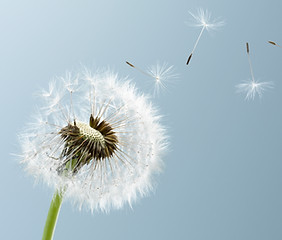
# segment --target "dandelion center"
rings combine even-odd
[[[65,143],[60,159],[64,161],[58,169],[59,174],[60,173],[65,170],[71,170],[74,174],[82,167],[86,164],[88,164],[92,161],[102,161],[105,159],[109,158],[114,154],[117,149],[118,139],[113,129],[110,124],[106,120],[102,120],[98,117],[94,118],[91,114],[89,124],[82,122],[76,121],[75,120],[73,124],[69,124],[61,129],[59,133]]]
[[[100,132],[95,129],[91,127],[87,124],[82,122],[76,122],[76,125],[79,129],[81,135],[86,138],[90,139],[90,140],[99,142],[104,148],[105,146],[105,140],[103,136]]]

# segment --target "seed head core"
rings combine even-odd
[[[59,166],[58,171],[59,174],[66,170],[71,170],[74,175],[80,168],[86,164],[88,164],[92,161],[101,161],[111,157],[117,149],[118,139],[110,124],[104,120],[102,120],[98,117],[94,118],[91,113],[89,124],[83,123],[85,122],[76,121],[75,120],[73,124],[69,124],[65,127],[60,130],[59,133],[65,143],[63,150],[59,159],[62,160],[62,164]]]
[[[79,129],[80,134],[85,138],[87,138],[95,142],[95,141],[100,143],[104,148],[105,146],[105,140],[103,136],[100,132],[95,129],[91,127],[87,124],[82,122],[77,121],[76,124],[76,125]]]

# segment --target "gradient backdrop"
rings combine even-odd
[[[159,107],[170,136],[170,151],[165,158],[166,168],[158,179],[159,185],[154,193],[133,205],[133,209],[127,207],[109,214],[81,212],[73,208],[70,202],[63,202],[54,239],[98,239],[113,240],[140,239],[243,240],[282,240],[282,48],[267,44],[268,39],[282,44],[282,2],[278,0],[268,1],[179,0],[161,1],[144,0],[78,1],[69,0],[55,1],[22,1],[0,0],[0,20],[1,138],[0,210],[1,239],[41,239],[43,229],[53,192],[44,185],[35,185],[32,176],[27,175],[11,153],[19,153],[17,135],[29,121],[36,105],[35,92],[42,88],[47,88],[49,80],[55,76],[64,75],[65,71],[78,69],[83,65],[90,67],[110,67],[124,77],[132,78],[141,91],[149,93],[153,85],[148,78],[126,65],[125,60],[145,69],[158,61],[174,65],[179,77],[174,83],[168,86],[168,91],[153,100]],[[227,24],[216,32],[204,32],[189,66],[184,65],[201,29],[185,25],[190,18],[188,11],[196,12],[199,7],[209,10],[214,18],[221,17]],[[250,78],[250,74],[245,44],[248,40],[255,76],[262,81],[273,81],[275,87],[253,101],[245,101],[244,96],[236,93],[235,85]]]

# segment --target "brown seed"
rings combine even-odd
[[[186,61],[186,65],[188,65],[192,57],[192,52],[188,58],[187,63]]]
[[[276,43],[272,41],[268,41],[270,44],[277,45]]]
[[[249,53],[249,45],[247,41],[246,46],[248,55]]]
[[[132,67],[134,68],[136,67],[132,64],[126,61],[127,64]]]

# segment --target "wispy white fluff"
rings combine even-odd
[[[148,74],[153,78],[154,82],[154,96],[157,96],[162,92],[167,90],[167,84],[175,82],[173,80],[178,77],[178,74],[175,73],[173,64],[169,66],[167,63],[160,64],[159,62],[155,65],[153,65],[148,68]]]
[[[245,81],[237,85],[236,84],[237,91],[238,93],[242,93],[246,94],[245,100],[254,100],[256,95],[257,95],[261,98],[264,91],[268,89],[273,88],[273,83],[271,82],[260,82],[253,80],[249,80],[251,81]]]
[[[50,83],[49,89],[41,91],[42,103],[39,107],[39,112],[35,114],[34,120],[20,136],[20,143],[22,148],[21,161],[27,171],[37,179],[46,183],[55,189],[66,188],[65,198],[71,198],[80,208],[87,207],[92,211],[99,210],[108,211],[112,208],[121,208],[126,202],[130,205],[140,197],[147,195],[155,186],[154,175],[160,171],[163,163],[161,159],[167,145],[165,131],[160,122],[160,117],[146,96],[140,94],[129,80],[119,79],[118,75],[107,71],[102,71],[94,73],[87,70],[82,73],[74,75],[68,73],[65,77],[56,79]],[[64,147],[64,143],[58,132],[69,123],[75,119],[88,124],[91,111],[96,112],[103,108],[102,118],[113,124],[116,133],[119,140],[119,152],[111,158],[107,159],[97,166],[91,163],[82,167],[75,176],[69,177],[58,175],[57,170],[60,163],[60,155]]]
[[[187,24],[193,26],[197,27],[201,27],[208,30],[215,30],[225,25],[225,23],[222,19],[218,18],[211,19],[211,12],[208,11],[201,8],[200,7],[197,11],[197,13],[193,13],[189,11],[189,13],[192,17],[194,19],[190,22],[187,22]]]

